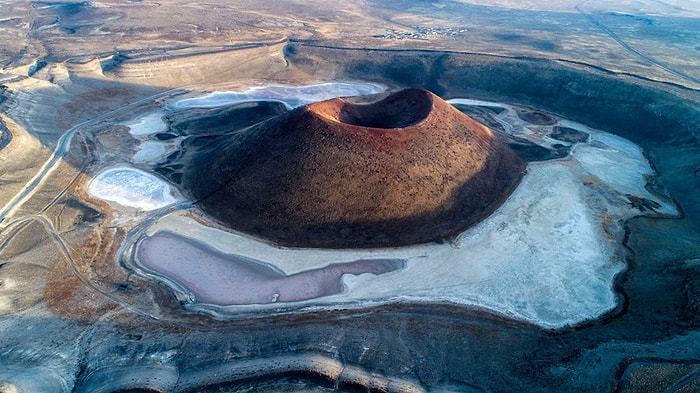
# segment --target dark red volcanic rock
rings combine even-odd
[[[206,151],[195,155],[183,179],[183,185],[197,200],[204,211],[231,228],[287,246],[344,248],[397,246],[449,239],[489,214],[504,201],[522,177],[526,165],[506,145],[502,137],[455,109],[440,98],[425,90],[408,89],[369,104],[358,104],[339,98],[313,104],[288,112],[228,137],[215,154]]]

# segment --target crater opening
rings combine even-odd
[[[361,127],[387,129],[396,129],[409,127],[420,123],[428,117],[433,107],[433,100],[431,95],[428,91],[420,89],[407,89],[391,95],[379,101],[359,104],[350,102],[340,98],[317,103],[309,106],[311,112],[329,120],[350,125]]]

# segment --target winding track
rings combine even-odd
[[[12,214],[14,210],[26,202],[33,194],[37,187],[43,184],[47,176],[57,167],[61,160],[67,155],[73,138],[80,130],[88,125],[93,124],[134,108],[140,105],[157,99],[165,96],[184,91],[180,89],[171,89],[159,94],[147,97],[115,110],[101,115],[89,120],[80,123],[71,128],[60,137],[53,152],[46,162],[42,165],[34,177],[28,181],[21,191],[12,198],[0,211],[0,231],[6,227],[5,219]]]

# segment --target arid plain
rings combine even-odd
[[[142,1],[0,1],[0,7],[0,274],[0,392],[278,391],[579,392],[692,392],[700,389],[700,99],[700,2],[694,1],[488,1],[368,1],[176,2]],[[358,251],[275,248],[207,220],[180,180],[190,154],[230,130],[258,123],[305,104],[341,95],[381,94],[406,88],[426,88],[504,137],[529,165],[519,189],[475,229],[446,244]],[[225,303],[223,294],[201,291],[218,287],[233,253],[256,274],[281,280],[318,272],[343,275],[342,285],[306,296],[317,302],[284,303],[284,294],[272,293],[271,304]],[[179,239],[183,255],[206,253],[218,278],[185,268],[167,270],[156,249]],[[215,99],[220,92],[230,93],[228,107],[187,106]],[[502,227],[533,229],[513,242]],[[281,262],[271,267],[290,274],[261,272],[258,261]],[[119,176],[130,176],[128,193],[112,186],[127,184]],[[199,283],[178,281],[186,275],[201,277]],[[486,262],[462,263],[486,255],[494,257]],[[534,232],[550,226],[558,231]]]

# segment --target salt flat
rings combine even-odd
[[[101,172],[90,182],[89,189],[93,196],[129,208],[134,208],[148,211],[158,209],[175,203],[177,200],[168,184],[155,176],[137,169],[124,166],[116,166]]]

